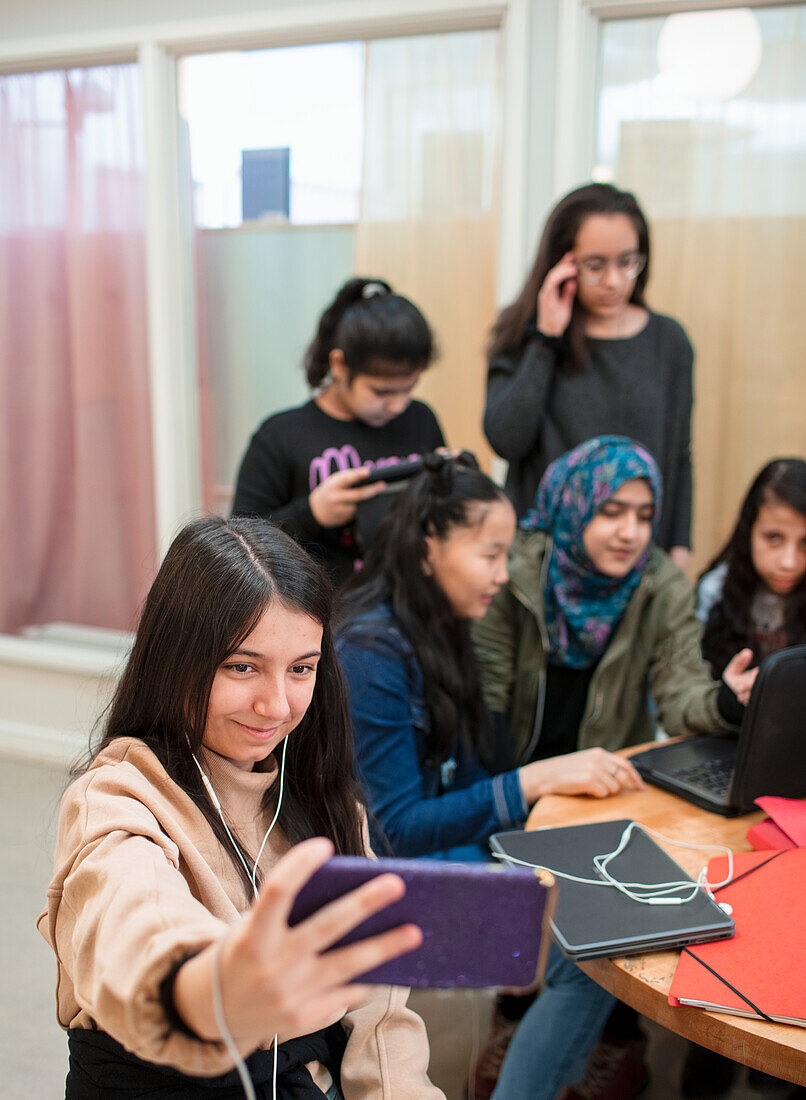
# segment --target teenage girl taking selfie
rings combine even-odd
[[[310,1100],[439,1100],[443,1095],[427,1079],[428,1046],[422,1022],[405,1007],[406,989],[354,985],[356,976],[421,942],[420,930],[408,925],[326,953],[342,935],[404,893],[397,876],[382,875],[291,928],[287,922],[296,894],[332,853],[361,854],[366,851],[365,821],[353,775],[351,739],[344,689],[330,631],[331,589],[322,568],[287,535],[261,520],[214,518],[192,522],[174,539],[146,600],[130,657],[119,681],[100,740],[61,800],[54,870],[39,928],[57,956],[57,1017],[68,1034],[70,1058],[66,1100],[118,1100],[122,1097]]]

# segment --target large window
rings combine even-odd
[[[800,304],[806,291],[803,258],[806,241],[806,8],[802,4],[754,9],[728,9],[603,23],[600,38],[600,81],[595,175],[635,191],[651,221],[654,251],[649,289],[651,307],[680,318],[696,347],[694,443],[695,475],[695,549],[700,563],[717,550],[735,519],[737,505],[754,472],[773,455],[806,451],[806,404],[803,399],[802,349],[806,344],[806,316]]]
[[[118,64],[0,76],[0,367],[3,397],[0,418],[5,460],[0,466],[0,513],[12,519],[0,526],[0,631],[106,645],[109,631],[130,630],[173,525],[203,507],[227,512],[240,456],[260,418],[306,398],[300,360],[323,306],[352,272],[382,276],[419,304],[434,325],[443,356],[422,386],[453,441],[482,451],[483,342],[494,313],[499,135],[499,31],[472,31],[190,56],[178,62],[178,98],[192,177],[184,181],[196,221],[192,241],[183,237],[172,186],[180,176],[181,147],[170,149],[171,118],[145,120],[149,102],[165,114],[174,62],[166,52],[147,50],[148,89],[138,64]],[[195,389],[178,359],[185,334],[179,256],[184,247],[195,257],[198,370]],[[187,409],[199,409],[203,492],[196,498],[189,472],[194,429],[187,430]],[[174,417],[184,444],[163,461]]]
[[[240,456],[261,418],[305,399],[307,392],[300,364],[320,312],[351,273],[382,276],[422,307],[436,329],[443,356],[422,386],[456,443],[483,451],[480,428],[483,393],[483,336],[493,317],[499,132],[498,32],[476,31],[191,57],[180,64],[180,104],[189,139],[194,204],[204,496],[207,507],[228,511]]]

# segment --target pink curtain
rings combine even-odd
[[[0,479],[0,632],[54,620],[129,630],[156,565],[145,301],[142,99],[138,67],[129,65],[0,77]]]

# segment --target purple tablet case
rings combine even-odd
[[[329,902],[387,870],[399,874],[407,884],[405,897],[360,924],[333,947],[346,945],[406,923],[418,924],[425,937],[420,947],[362,975],[360,981],[430,988],[517,986],[531,985],[544,964],[548,943],[548,900],[553,892],[541,885],[533,871],[498,867],[481,863],[451,863],[435,860],[372,859],[334,856],[309,880],[296,899],[288,922],[293,926]]]

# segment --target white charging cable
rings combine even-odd
[[[227,1026],[223,1006],[220,978],[220,957],[224,941],[223,936],[215,948],[213,960],[213,972],[212,995],[214,1014],[216,1023],[227,1050],[234,1062],[245,1096],[249,1100],[257,1100],[253,1083],[248,1068],[237,1047]],[[276,1049],[275,1051],[275,1070],[276,1068]],[[276,1100],[276,1083],[275,1085],[275,1100]]]
[[[729,883],[733,876],[733,853],[727,846],[717,844],[701,845],[669,838],[633,820],[625,828],[617,846],[613,851],[592,857],[592,863],[602,876],[601,880],[584,878],[498,852],[492,852],[494,857],[511,864],[547,871],[558,878],[594,886],[614,888],[636,902],[653,905],[680,905],[694,900],[699,890],[703,889],[713,898],[713,891]],[[724,881],[711,885],[707,879],[707,867],[702,868],[696,882],[689,879],[658,883],[643,883],[625,882],[616,878],[608,869],[608,864],[625,850],[635,828],[639,828],[645,832],[672,845],[692,850],[711,851],[718,850],[724,852],[728,859],[728,873]],[[684,896],[673,896],[681,891],[687,891]]]
[[[195,754],[191,751],[191,756],[200,774],[202,782],[218,814],[235,851],[250,880],[255,898],[258,899],[257,870],[268,839],[278,819],[282,803],[284,787],[284,776],[288,739],[287,735],[284,741],[280,769],[280,781],[277,808],[260,846],[254,867],[250,869],[225,819],[221,805],[210,780],[202,768]],[[228,1052],[233,1059],[247,1100],[257,1100],[252,1080],[245,1062],[227,1026],[224,1012],[220,981],[220,956],[223,943],[223,938],[216,948],[213,963],[213,1006],[216,1023]],[[277,1099],[277,1033],[273,1040],[274,1058],[272,1081],[272,1098]]]

